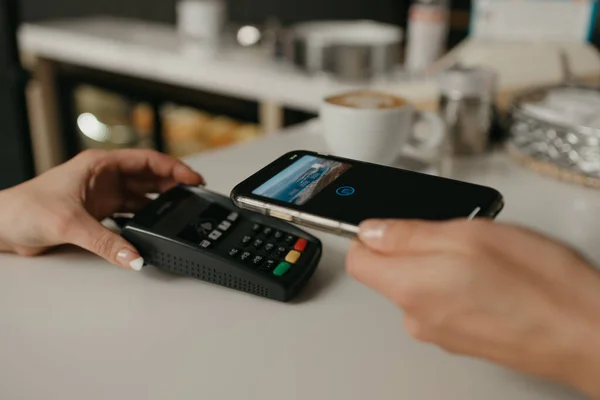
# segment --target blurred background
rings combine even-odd
[[[0,157],[0,189],[15,185],[89,148],[154,148],[180,158],[261,138],[317,117],[320,100],[326,95],[351,88],[384,87],[415,102],[420,108],[435,109],[439,104],[439,90],[432,78],[445,68],[460,63],[495,67],[499,72],[498,95],[510,95],[519,90],[564,80],[565,54],[571,73],[583,79],[596,79],[599,68],[595,47],[600,41],[595,2],[571,2],[567,0],[548,0],[577,4],[559,19],[563,40],[549,33],[557,15],[526,15],[523,22],[515,19],[520,10],[489,8],[488,1],[452,0],[359,0],[341,3],[336,0],[307,0],[299,2],[276,0],[179,1],[175,0],[0,0],[0,66],[0,119],[3,123]],[[344,41],[361,29],[366,33],[348,48],[336,47],[335,53],[315,53],[303,22],[344,21]],[[391,28],[398,28],[398,40],[378,47],[379,35],[388,36]],[[502,36],[515,30],[511,24],[529,27],[503,43]],[[496,18],[494,28],[484,29],[489,18]],[[528,53],[518,69],[514,60]],[[490,43],[498,47],[492,53]],[[364,41],[372,36],[373,44]]]
[[[280,0],[228,0],[228,18],[233,21],[252,23],[261,23],[270,17],[276,17],[285,25],[309,20],[330,19],[371,19],[405,26],[410,0],[386,0],[368,1],[360,0],[343,4],[332,0],[308,0],[300,2],[288,2]],[[56,0],[52,1],[36,0],[22,0],[23,18],[27,21],[41,21],[51,19],[80,17],[101,14],[105,14],[129,18],[135,18],[164,23],[176,23],[176,0],[123,0],[93,1],[83,2],[75,0]],[[468,13],[470,6],[470,0],[456,0],[453,9]],[[462,15],[463,21],[463,30],[466,34],[468,15]]]

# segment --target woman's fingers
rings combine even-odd
[[[367,220],[360,225],[359,238],[361,242],[373,251],[389,255],[424,254],[440,252],[448,252],[464,254],[469,254],[476,248],[488,247],[494,245],[493,236],[500,234],[501,226],[489,220],[469,221],[465,219],[459,219],[448,221],[394,220]]]
[[[369,220],[364,222],[360,225],[359,238],[362,243],[373,251],[383,254],[391,255],[402,254],[417,254],[423,252],[447,250],[455,247],[451,241],[453,237],[445,235],[446,227],[446,223],[421,221],[417,220]]]
[[[158,178],[162,178],[171,179],[176,182],[191,185],[201,185],[205,184],[203,177],[179,160],[158,152],[149,150],[127,149],[110,152],[110,155],[118,165],[120,170],[125,174],[136,174],[149,172]]]
[[[136,213],[142,209],[152,201],[144,195],[142,195],[132,192],[126,192],[124,195],[123,201],[119,211],[117,212],[126,213]]]
[[[172,172],[172,176],[175,181],[191,185],[203,185],[206,183],[203,177],[188,166],[182,162],[178,161],[174,168]]]
[[[172,188],[178,184],[174,179],[166,178],[145,178],[139,179],[134,176],[132,177],[125,177],[123,181],[123,189],[128,192],[140,195],[144,195],[152,193],[162,193]]]
[[[144,265],[144,261],[135,247],[128,242],[121,236],[107,229],[86,212],[83,210],[77,216],[69,221],[69,227],[66,233],[65,242],[73,244],[83,248],[105,259],[109,262],[124,268],[140,271]]]
[[[448,291],[457,285],[459,276],[451,278],[451,263],[455,260],[453,256],[444,257],[425,255],[389,256],[372,251],[360,242],[355,241],[348,254],[346,263],[349,274],[359,281],[384,295],[403,308],[413,310],[421,309],[433,300],[447,295]]]

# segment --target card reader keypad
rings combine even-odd
[[[308,243],[306,239],[296,237],[274,229],[270,227],[257,224],[252,224],[249,231],[244,235],[236,246],[230,249],[228,254],[233,258],[239,258],[242,262],[263,272],[271,274],[278,277],[284,276],[300,261],[303,254],[307,249]]]
[[[238,260],[245,266],[276,277],[282,277],[291,271],[302,259],[303,254],[307,251],[307,240],[282,231],[267,225],[244,220],[239,213],[228,210],[224,208],[212,205],[205,211],[181,233],[181,237],[189,241],[195,241],[199,247],[208,251],[224,251],[230,259]]]

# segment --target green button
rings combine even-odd
[[[275,269],[273,272],[274,275],[279,277],[284,275],[291,267],[291,264],[286,262],[281,262]]]

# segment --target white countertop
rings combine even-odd
[[[256,101],[273,101],[285,106],[311,112],[318,111],[321,99],[329,95],[365,86],[345,84],[325,78],[310,77],[285,64],[263,56],[259,51],[239,48],[227,48],[215,56],[194,56],[186,54],[182,41],[173,26],[130,20],[100,17],[96,18],[59,21],[37,24],[26,24],[21,27],[19,38],[22,51],[58,61],[195,89],[209,91]],[[437,91],[435,85],[421,81],[396,80],[376,82],[369,86],[401,95],[415,102],[436,99]]]
[[[324,243],[323,261],[300,299],[290,304],[279,303],[194,280],[174,277],[148,266],[141,274],[122,270],[84,252],[67,246],[43,257],[32,259],[0,254],[0,399],[63,399],[143,399],[278,400],[285,399],[395,400],[400,399],[439,400],[485,399],[490,400],[562,400],[582,398],[566,389],[517,374],[480,361],[449,355],[433,347],[412,341],[403,331],[401,313],[393,304],[346,276],[343,263],[348,244],[347,240],[319,233]],[[530,226],[574,244],[596,262],[600,264],[600,192],[543,178],[512,163],[504,154],[497,154],[480,160],[464,160],[457,163],[456,177],[496,187],[506,196],[507,206],[500,219]],[[298,129],[294,134],[274,135],[258,141],[189,159],[190,164],[206,176],[210,188],[225,194],[248,174],[291,149],[325,150],[320,135]]]

